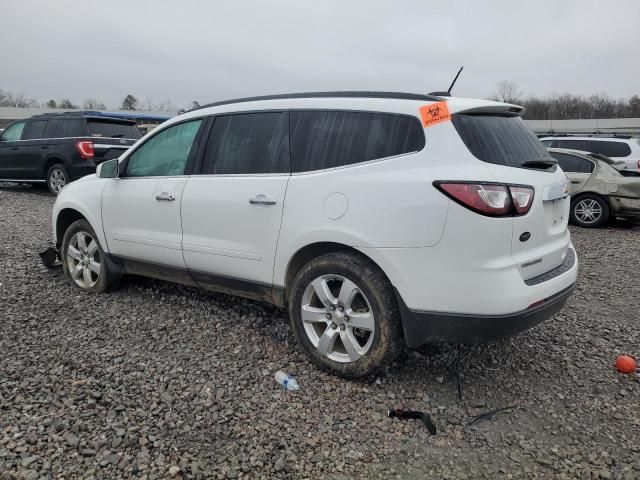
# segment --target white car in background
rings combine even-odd
[[[522,107],[488,101],[409,94],[366,92],[336,92],[249,98],[213,104],[171,119],[142,139],[118,159],[100,164],[98,172],[63,188],[53,208],[53,233],[67,277],[80,289],[101,293],[115,286],[122,274],[145,275],[270,302],[288,308],[292,327],[304,352],[319,366],[335,374],[351,378],[367,375],[391,362],[404,346],[414,347],[433,341],[480,342],[513,335],[550,317],[563,306],[575,286],[578,264],[567,226],[569,207],[566,176],[521,119]]]
[[[615,160],[624,161],[625,165],[624,169],[631,171],[640,172],[640,139],[627,136],[599,137],[569,135],[553,136],[543,137],[539,140],[548,148],[558,148],[582,151],[586,153],[593,153],[600,154]]]

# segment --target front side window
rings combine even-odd
[[[47,124],[47,120],[38,120],[34,121],[30,121],[27,125],[24,132],[23,139],[25,140],[36,139],[40,139],[44,138],[45,128]]]
[[[312,171],[349,165],[418,151],[422,149],[425,143],[423,129],[417,119],[410,116],[368,112],[342,111],[293,111],[291,115],[292,155],[292,171],[297,172]]]
[[[45,132],[45,138],[74,138],[87,136],[87,131],[86,120],[82,118],[53,118],[48,121]]]
[[[591,151],[595,153],[599,153],[609,157],[625,157],[631,154],[631,150],[628,144],[623,142],[605,141],[591,141]]]
[[[288,115],[285,111],[226,115],[215,118],[206,148],[202,174],[250,174],[289,173],[290,169],[289,152],[289,128]]]
[[[2,141],[17,141],[21,139],[23,130],[25,126],[25,122],[21,122],[15,124],[11,126],[6,130],[2,134]]]
[[[201,125],[202,119],[186,122],[166,128],[149,139],[133,152],[128,159],[126,173],[126,177],[165,176],[183,175],[190,155],[193,149],[194,141]]]

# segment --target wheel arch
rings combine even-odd
[[[573,207],[574,203],[578,201],[582,197],[589,195],[596,196],[603,199],[607,204],[610,210],[610,212],[614,212],[613,206],[610,200],[608,195],[604,195],[601,193],[594,191],[581,191],[577,194],[571,198],[571,206]]]
[[[56,164],[60,164],[65,165],[65,163],[64,159],[59,156],[55,155],[48,157],[45,161],[44,165],[44,169],[42,173],[43,178],[47,179],[47,175],[49,170],[52,166]]]
[[[82,213],[75,209],[67,207],[61,210],[58,214],[56,220],[55,228],[56,236],[56,246],[59,248],[62,242],[62,239],[68,227],[76,221],[82,219],[86,220],[91,226],[91,222]]]

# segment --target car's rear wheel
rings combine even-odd
[[[590,194],[580,196],[572,201],[571,208],[570,217],[573,223],[579,226],[587,228],[593,228],[602,226],[609,220],[610,212],[609,206],[606,200],[598,195]]]
[[[65,274],[72,284],[81,289],[98,293],[105,292],[118,286],[119,276],[110,269],[103,250],[98,241],[95,233],[87,221],[82,219],[73,223],[66,231],[63,238],[61,255],[63,267]]]
[[[289,297],[289,313],[293,330],[299,343],[309,358],[321,368],[341,377],[354,378],[366,376],[387,365],[396,358],[402,347],[402,331],[399,313],[390,283],[379,269],[367,259],[357,255],[345,252],[324,255],[313,260],[303,267],[294,279]]]
[[[53,164],[49,169],[47,173],[47,186],[50,192],[55,196],[57,196],[64,186],[70,182],[70,178],[68,173],[62,164]]]

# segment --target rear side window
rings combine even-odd
[[[587,152],[591,151],[591,142],[587,140],[558,140],[558,148],[574,149],[575,150],[587,151]]]
[[[47,120],[37,120],[28,122],[24,130],[23,140],[38,139],[44,138],[45,128],[47,124]]]
[[[521,167],[524,162],[550,158],[548,151],[535,135],[526,125],[520,117],[485,115],[453,114],[452,123],[466,146],[473,155],[484,162],[513,167]]]
[[[573,155],[555,152],[551,152],[551,156],[558,161],[558,163],[564,172],[575,173],[592,173],[595,166],[592,162],[577,156]]]
[[[342,111],[296,111],[291,113],[292,153],[292,171],[299,172],[318,170],[342,166],[414,152],[421,150],[425,143],[423,130],[417,118],[409,116],[364,112]]]
[[[96,137],[119,138],[137,139],[141,138],[141,133],[135,124],[88,119],[87,124],[90,136]]]
[[[51,118],[48,122],[45,132],[45,138],[70,138],[87,136],[88,132],[87,131],[86,120],[82,118]]]
[[[220,116],[215,118],[207,144],[202,172],[204,174],[251,174],[290,173],[289,144],[289,131],[288,112],[265,112],[261,113],[237,114]]]
[[[25,127],[25,122],[21,122],[12,125],[2,133],[2,141],[17,141],[21,139],[23,131]]]
[[[595,153],[599,153],[609,157],[623,157],[627,156],[631,154],[631,150],[628,144],[623,142],[605,141],[591,141],[591,151]]]

